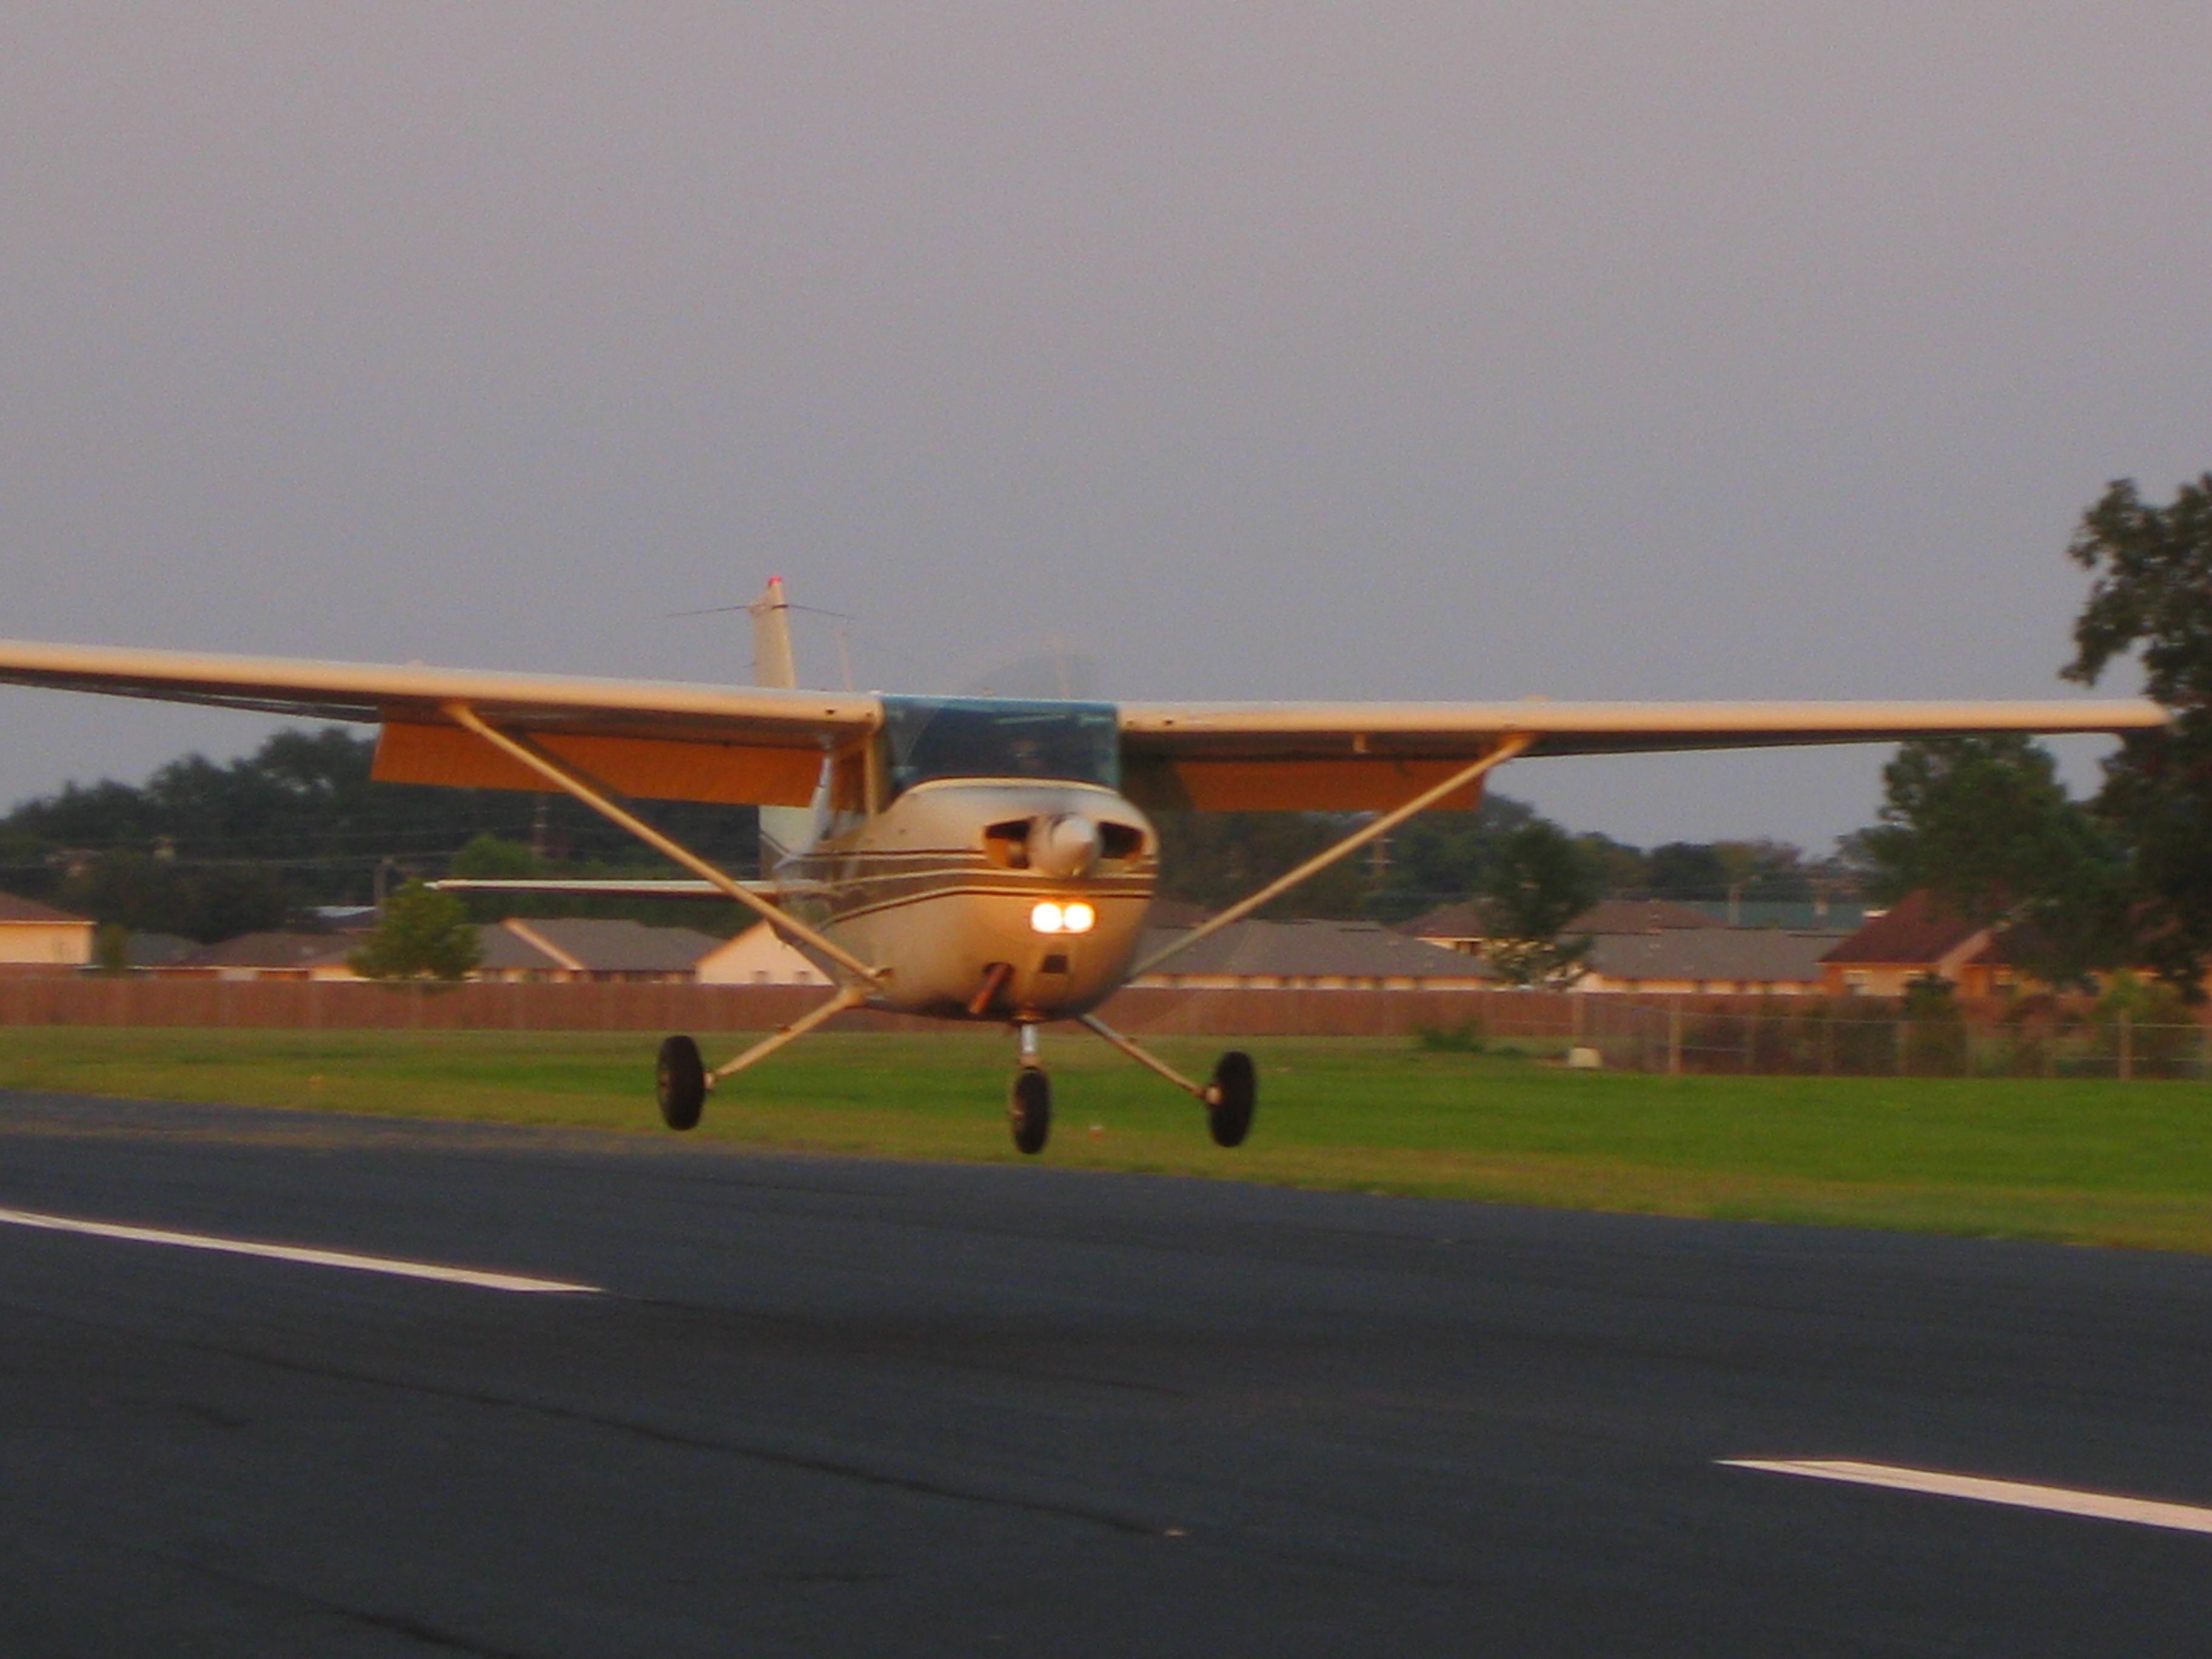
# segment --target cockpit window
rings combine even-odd
[[[921,781],[945,777],[1023,778],[1089,782],[1118,789],[1120,775],[1119,724],[1115,708],[1109,703],[891,696],[884,698],[885,764],[890,794],[896,795]]]

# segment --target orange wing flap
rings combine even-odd
[[[736,805],[805,806],[812,801],[823,757],[819,749],[535,732],[531,738],[543,749],[610,788],[629,797]],[[382,726],[371,776],[380,781],[546,793],[546,780],[459,727],[387,720]]]

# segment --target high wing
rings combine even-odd
[[[2166,712],[2148,701],[1650,702],[1576,702],[1530,699],[1508,702],[1122,704],[1120,709],[1127,791],[1142,805],[1209,810],[1389,810],[1480,758],[1510,737],[1529,738],[1524,755],[1592,755],[1905,740],[1935,736],[1997,733],[2121,733],[2165,726]],[[1473,806],[1473,787],[1443,804]]]
[[[382,727],[374,775],[388,781],[544,790],[544,780],[465,732],[447,712],[459,706],[623,793],[638,797],[757,805],[805,805],[812,799],[824,750],[872,730],[879,722],[879,702],[873,696],[346,663],[0,641],[0,683],[206,704],[306,718],[379,723]]]
[[[806,805],[813,797],[823,754],[880,726],[880,699],[865,695],[346,663],[0,641],[0,683],[209,704],[305,718],[375,722],[382,726],[374,775],[387,781],[543,790],[544,777],[472,736],[451,716],[459,708],[629,796],[767,805]],[[1128,793],[1142,805],[1209,810],[1389,810],[1516,738],[1530,755],[1602,754],[1881,741],[1996,732],[2118,733],[2162,726],[2166,712],[2147,701],[1880,702],[1571,702],[1531,699],[1504,703],[1125,703],[1119,708]],[[1472,787],[1443,805],[1473,805]]]

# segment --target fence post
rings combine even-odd
[[[2118,1060],[2119,1081],[2132,1080],[2133,1068],[2131,1015],[2124,1010],[2118,1016]]]
[[[1822,1075],[1833,1076],[1835,1068],[1835,1019],[1832,1010],[1822,1010]]]
[[[1901,1077],[1909,1075],[1909,1050],[1911,1021],[1901,1018],[1895,1023],[1896,1040],[1895,1075]]]
[[[1669,1004],[1668,1017],[1668,1070],[1669,1075],[1680,1075],[1682,1069],[1682,1012],[1680,997],[1677,995]]]
[[[1744,1075],[1752,1075],[1757,1073],[1757,1042],[1759,1014],[1752,1013],[1744,1016]]]

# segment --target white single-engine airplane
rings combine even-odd
[[[757,685],[736,688],[0,641],[0,681],[380,725],[374,776],[387,781],[567,793],[691,872],[696,879],[660,884],[478,883],[475,886],[722,894],[756,911],[834,977],[830,1000],[710,1072],[690,1036],[666,1037],[658,1056],[659,1107],[671,1128],[695,1127],[709,1089],[846,1010],[866,1006],[1013,1027],[1019,1051],[1009,1115],[1021,1151],[1041,1152],[1049,1131],[1050,1090],[1036,1042],[1041,1023],[1073,1018],[1200,1101],[1218,1145],[1241,1145],[1254,1117],[1257,1081],[1249,1055],[1226,1053],[1206,1083],[1193,1081],[1099,1020],[1092,1012],[1124,983],[1426,810],[1474,807],[1487,773],[1516,757],[1886,741],[1964,732],[2123,732],[2163,725],[2165,713],[2149,702],[1842,702],[1134,703],[839,694],[798,689],[783,584],[777,579],[753,606]],[[1324,852],[1137,963],[1135,957],[1158,872],[1158,836],[1145,809],[1341,811],[1376,814]],[[621,804],[623,796],[759,806],[765,881],[739,880],[660,833]]]

